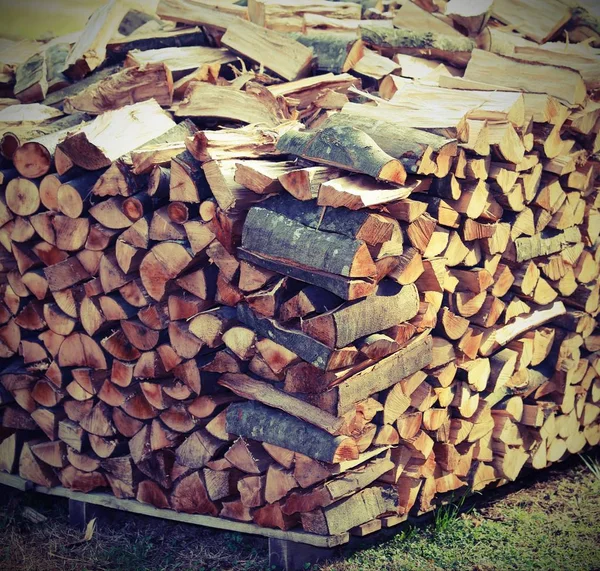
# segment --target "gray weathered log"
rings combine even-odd
[[[239,258],[274,272],[291,277],[300,281],[312,284],[320,287],[329,291],[343,299],[350,300],[359,299],[373,293],[376,287],[376,282],[369,279],[351,279],[339,275],[326,272],[320,272],[313,270],[304,269],[290,265],[284,261],[274,260],[254,253],[243,248],[238,248],[237,253]]]
[[[335,462],[340,447],[347,447],[352,448],[353,441],[347,437],[339,436],[334,436],[299,419],[284,412],[274,409],[253,401],[241,403],[235,403],[229,406],[226,414],[227,432],[293,450],[314,459],[331,463]],[[355,447],[356,453],[355,458],[358,457],[358,451]]]
[[[322,164],[326,164],[369,175],[381,180],[398,184],[403,184],[406,179],[406,171],[401,162],[383,151],[371,137],[359,129],[341,126],[342,127],[328,127],[318,131],[289,131],[280,137],[277,147],[278,151],[296,155]]]
[[[419,308],[419,297],[417,288],[413,284],[401,287],[394,282],[386,281],[380,283],[376,293],[361,300],[349,303],[328,312],[306,320],[302,321],[302,330],[310,336],[318,339],[331,348],[342,348],[361,337],[374,333],[405,322],[416,316]]]
[[[265,257],[281,261],[287,260],[292,265],[336,274],[346,277],[373,277],[376,272],[375,265],[364,242],[339,235],[310,228],[261,206],[256,206],[250,209],[243,228],[242,245],[245,249]]]
[[[369,135],[384,152],[399,160],[408,173],[419,173],[419,166],[423,157],[429,150],[438,153],[443,152],[450,156],[455,156],[457,152],[457,140],[448,138],[419,129],[403,126],[383,117],[379,120],[373,120],[372,118],[340,113],[336,113],[329,117],[323,126],[352,127],[359,129]]]

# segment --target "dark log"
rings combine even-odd
[[[296,451],[318,460],[334,463],[358,458],[358,452],[356,445],[352,439],[340,436],[335,437],[286,413],[265,406],[256,402],[233,403],[227,410],[227,430],[232,433]],[[294,438],[290,440],[289,434],[294,434]]]

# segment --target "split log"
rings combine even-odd
[[[308,393],[328,391],[317,395],[310,399],[314,404],[336,415],[340,416],[351,410],[355,404],[375,393],[388,388],[398,381],[411,375],[431,362],[432,356],[432,341],[429,335],[423,333],[406,344],[403,348],[378,362],[334,384],[333,388],[329,388],[329,384],[326,379],[306,379],[304,391]]]
[[[492,6],[492,15],[499,21],[538,43],[542,44],[549,40],[570,19],[571,15],[565,3],[555,0],[547,3],[536,0],[524,6],[514,0],[501,0]]]
[[[96,10],[89,19],[80,37],[71,50],[65,64],[65,73],[72,78],[81,79],[99,67],[104,61],[106,54],[106,46],[109,41],[117,32],[120,24],[130,8],[127,4],[123,4],[113,0]]]
[[[348,127],[353,127],[362,131],[372,138],[379,147],[386,153],[400,161],[407,172],[413,174],[434,174],[438,177],[446,176],[449,172],[453,157],[457,154],[457,141],[421,130],[403,126],[387,119],[376,120],[358,115],[350,115],[339,113],[329,118],[323,126]]]
[[[393,53],[399,53],[418,56],[429,57],[446,61],[453,65],[464,67],[467,63],[475,46],[474,42],[467,38],[452,35],[452,36],[420,30],[414,31],[410,29],[402,28],[390,29],[363,23],[360,28],[361,38],[364,43],[377,49]]]
[[[406,179],[406,171],[401,162],[384,152],[369,135],[353,127],[327,127],[317,133],[311,132],[295,132],[289,131],[280,138],[276,148],[280,151],[296,155],[316,162],[370,175],[378,179],[402,185]],[[363,150],[360,154],[356,155],[356,149]]]
[[[390,488],[383,488],[375,487],[366,489],[345,500],[339,502],[323,509],[319,509],[301,515],[303,530],[323,535],[342,533],[356,526],[371,520],[387,512],[395,513],[398,509],[398,495]]]
[[[161,19],[193,25],[206,26],[220,30],[225,30],[240,17],[245,17],[246,10],[241,7],[232,4],[220,5],[217,3],[211,3],[199,5],[189,0],[160,0],[157,9],[157,14]]]
[[[300,43],[292,40],[288,37],[250,22],[238,18],[234,24],[228,27],[226,32],[221,39],[221,43],[233,51],[253,61],[262,63],[267,68],[287,81],[291,81],[308,75],[312,64],[313,51]],[[271,54],[267,61],[263,60],[265,52]]]
[[[464,76],[467,80],[477,80],[482,77],[493,77],[496,84],[505,87],[519,89],[528,92],[543,92],[553,96],[565,102],[569,105],[578,105],[584,102],[586,91],[585,85],[579,73],[569,69],[524,62],[515,60],[481,50],[474,49]],[[553,74],[555,81],[548,81],[549,74]]]
[[[410,320],[417,314],[419,303],[417,288],[411,285],[400,288],[392,282],[381,282],[375,294],[364,299],[303,321],[302,330],[307,334],[333,348],[342,348],[359,338]]]
[[[155,99],[158,104],[165,107],[172,105],[173,93],[173,83],[171,71],[164,62],[127,68],[91,86],[74,96],[66,98],[63,104],[63,108],[68,114],[77,111],[84,112],[94,115],[100,114],[106,111],[118,109],[125,105]]]
[[[104,113],[59,144],[59,148],[76,165],[88,170],[95,170],[108,166],[115,160],[134,149],[151,140],[163,134],[176,125],[167,113],[163,111],[155,101],[149,100]],[[125,126],[131,124],[131,129]]]
[[[250,400],[256,400],[271,407],[277,408],[317,427],[335,436],[342,433],[343,421],[304,402],[294,397],[276,389],[270,384],[256,380],[242,374],[225,374],[219,379],[219,384],[228,388],[236,394]]]
[[[318,460],[334,463],[357,458],[358,452],[355,442],[351,438],[340,436],[333,436],[322,430],[300,420],[286,413],[272,409],[256,402],[233,403],[227,410],[227,430],[232,433],[296,451]],[[295,434],[294,442],[289,442],[288,434]]]
[[[317,61],[317,70],[320,72],[330,72],[338,74],[344,73],[354,68],[355,64],[361,59],[364,54],[364,46],[356,33],[351,31],[343,32],[324,33],[320,30],[311,31],[307,30],[301,33],[292,33],[292,37],[297,41],[307,47],[312,49]]]
[[[319,369],[326,370],[348,366],[353,363],[358,352],[353,347],[337,351],[331,349],[324,344],[297,330],[285,328],[272,319],[262,317],[257,315],[245,304],[238,304],[237,309],[237,318],[242,322],[260,335],[271,339],[283,346]]]
[[[364,242],[309,228],[291,219],[262,207],[255,206],[249,212],[244,225],[242,240],[243,249],[275,261],[287,260],[289,264],[305,269],[310,269],[328,272],[351,278],[369,277],[375,275],[375,265]]]
[[[283,31],[298,30],[304,30],[303,17],[307,14],[315,14],[343,20],[361,18],[361,3],[339,2],[330,2],[322,0],[312,0],[291,5],[287,2],[282,2],[278,0],[253,0],[248,6],[248,13],[250,20],[260,26]]]
[[[203,82],[192,82],[187,89],[184,99],[175,107],[175,116],[180,117],[214,118],[251,124],[258,123],[264,123],[270,126],[275,126],[290,118],[282,108],[281,102],[276,99],[268,90],[256,84],[248,85],[245,91],[236,90],[223,86],[218,86]]]

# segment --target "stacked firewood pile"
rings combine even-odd
[[[130,11],[126,2],[111,2],[95,13],[82,33],[45,43],[2,44],[3,92],[1,123],[0,230],[2,277],[0,316],[1,393],[0,468],[43,486],[59,485],[86,492],[97,489],[165,508],[323,534],[366,533],[432,508],[450,492],[475,490],[517,478],[525,469],[541,469],[600,442],[599,209],[596,154],[600,148],[600,106],[593,98],[600,81],[598,19],[582,3],[556,0],[404,3],[250,0],[247,8],[228,2],[160,0],[156,17]]]

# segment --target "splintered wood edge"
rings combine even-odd
[[[173,510],[156,508],[131,499],[119,499],[109,494],[103,493],[83,493],[70,490],[61,486],[52,488],[48,488],[34,484],[15,475],[0,473],[0,484],[12,487],[22,491],[33,491],[52,496],[62,497],[86,503],[138,514],[150,516],[168,520],[213,528],[223,530],[257,535],[326,548],[335,547],[347,543],[351,535],[347,532],[337,535],[323,536],[301,531],[285,531],[261,527],[255,524],[240,522],[212,516],[180,513]]]

